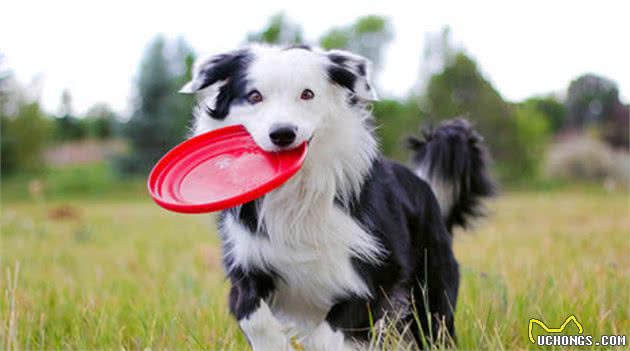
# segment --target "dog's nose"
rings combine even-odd
[[[276,124],[271,127],[271,130],[269,135],[272,142],[276,145],[282,147],[288,146],[295,141],[297,128],[296,126],[289,124]]]

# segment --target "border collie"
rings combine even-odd
[[[458,264],[452,252],[452,231],[455,226],[465,226],[471,218],[479,215],[480,200],[494,192],[486,167],[486,153],[480,138],[465,120],[452,120],[425,134],[424,139],[412,138],[409,143],[414,152],[412,169],[380,157],[369,106],[377,97],[370,79],[370,63],[363,57],[344,51],[325,51],[305,46],[276,47],[255,45],[250,47],[198,60],[191,79],[180,92],[197,94],[193,132],[198,134],[230,125],[242,124],[262,149],[277,152],[293,148],[305,142],[309,144],[306,159],[300,171],[282,186],[255,201],[221,212],[218,223],[226,273],[230,280],[229,307],[254,350],[353,350],[367,348],[376,328],[390,317],[401,330],[407,330],[419,345],[435,344],[442,334],[455,338],[454,317],[459,281]]]

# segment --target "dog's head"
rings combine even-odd
[[[248,48],[200,59],[195,65],[192,80],[181,89],[181,93],[198,93],[199,106],[193,133],[198,134],[229,125],[242,124],[261,148],[268,151],[276,151],[293,148],[314,138],[327,138],[317,132],[327,128],[333,128],[338,118],[359,118],[343,111],[364,109],[367,102],[375,100],[376,94],[370,81],[370,62],[363,57],[339,50],[325,51],[302,46],[292,47],[253,46]]]

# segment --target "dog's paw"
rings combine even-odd
[[[339,331],[333,331],[327,322],[323,322],[309,335],[305,339],[303,343],[304,347],[304,350],[311,351],[355,351],[355,348],[345,340],[343,333]]]

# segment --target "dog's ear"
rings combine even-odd
[[[247,50],[240,50],[203,58],[196,61],[193,70],[193,75],[192,80],[184,85],[179,92],[186,94],[192,94],[211,86],[228,80],[246,64],[249,56]]]
[[[352,96],[364,101],[377,101],[378,97],[371,81],[371,62],[364,57],[342,50],[332,50],[325,53],[331,63],[328,67],[328,75],[332,82],[350,91]]]

